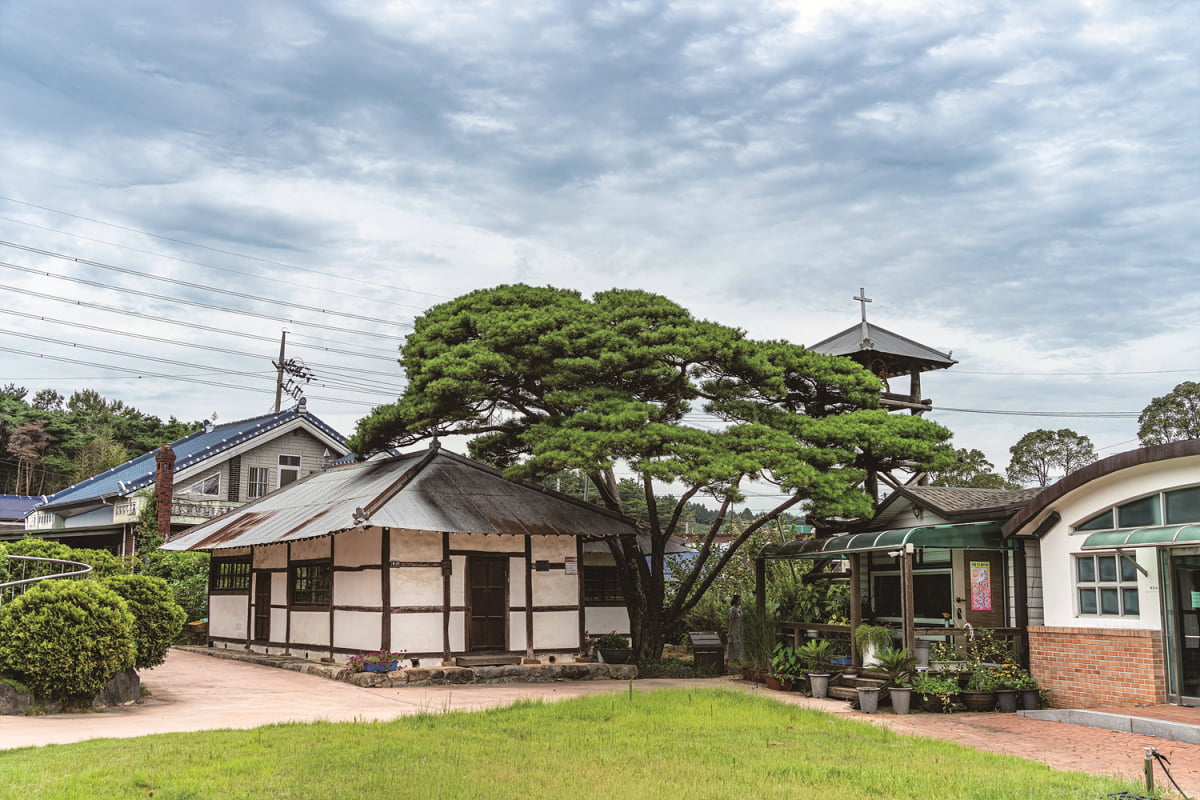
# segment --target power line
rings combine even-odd
[[[1133,412],[1054,411],[1029,411],[1007,410],[971,409],[936,406],[931,411],[946,411],[950,412],[1041,417],[1086,418],[1138,418],[1142,412]]]
[[[72,232],[35,224],[31,222],[0,215],[0,220],[107,246],[177,262],[254,278],[263,277],[253,273],[184,258],[168,254],[85,236]],[[270,278],[275,282],[325,294],[333,294],[357,300],[421,310],[421,306],[399,304],[379,297],[342,292],[327,286],[318,287],[299,283],[274,276]],[[412,290],[399,287],[390,287],[395,291],[403,292]]]
[[[1132,376],[1162,374],[1193,373],[1200,373],[1200,368],[1190,368],[1186,369],[1155,370],[1133,371],[1095,372],[1006,372],[955,370],[954,374],[964,374],[988,376],[1047,377],[1093,377]]]
[[[402,322],[338,311],[255,295],[157,275],[141,271],[81,258],[6,241],[0,239],[0,245],[44,256],[133,276],[248,300],[273,304],[296,309],[380,324],[412,327],[411,323]]]
[[[286,323],[366,336],[404,340],[404,336],[382,334],[281,317],[164,295],[152,293],[113,284],[56,274],[51,272],[0,261],[0,267],[102,289],[114,290],[122,293],[228,313],[237,314]],[[387,322],[386,324],[406,325],[411,328],[411,323],[395,323]],[[278,301],[264,300],[283,305],[295,305]]]
[[[185,322],[168,318],[80,300],[75,300],[8,285],[0,284],[0,290],[5,290],[37,298],[95,309],[117,314],[226,335],[237,336],[276,344],[278,339],[244,332],[237,332],[198,323]],[[395,358],[372,355],[326,347],[316,347],[320,350],[364,358],[387,361],[395,363]]]
[[[162,240],[258,262],[337,279],[344,281],[351,281],[380,288],[391,289],[397,288],[389,285],[343,275],[305,268],[292,264],[249,255],[235,251],[227,250],[167,236],[156,234],[143,230],[80,215],[0,195],[0,199],[17,204],[97,224]],[[441,299],[452,299],[446,296],[414,289],[400,289],[408,292],[425,295]]]

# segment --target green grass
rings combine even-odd
[[[681,689],[648,693],[623,693],[548,704],[532,703],[477,713],[426,714],[386,723],[288,724],[249,730],[174,734],[0,751],[0,785],[6,798],[59,800],[113,798],[325,799],[480,798],[638,798],[642,800],[854,798],[1034,798],[1103,798],[1107,793],[1136,788],[1127,783],[1076,773],[1058,772],[1035,762],[973,751],[952,743],[901,736],[871,725],[732,692]]]

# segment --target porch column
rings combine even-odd
[[[850,649],[851,665],[855,667],[861,667],[861,657],[854,645],[854,633],[862,621],[861,594],[861,584],[860,567],[861,561],[859,553],[849,553],[848,558],[850,573],[849,581],[850,603]]]
[[[1018,658],[1024,668],[1028,669],[1029,665],[1028,626],[1028,583],[1025,544],[1023,539],[1014,539],[1015,546],[1011,553],[1013,567],[1014,601],[1014,626],[1019,630],[1017,648]]]
[[[915,606],[913,578],[913,564],[914,548],[911,543],[905,543],[900,562],[901,569],[902,629],[902,647],[912,649],[915,644]]]

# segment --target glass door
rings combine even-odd
[[[1170,647],[1174,669],[1173,691],[1179,702],[1189,705],[1200,705],[1200,555],[1170,556],[1172,585],[1169,597],[1171,607],[1169,615]]]

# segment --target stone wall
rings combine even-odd
[[[1051,706],[1063,708],[1083,708],[1108,705],[1129,706],[1160,704],[1167,702],[1162,637],[1160,631],[1124,629],[1029,626],[1028,631],[1030,654],[1030,670],[1043,689],[1049,690]]]

